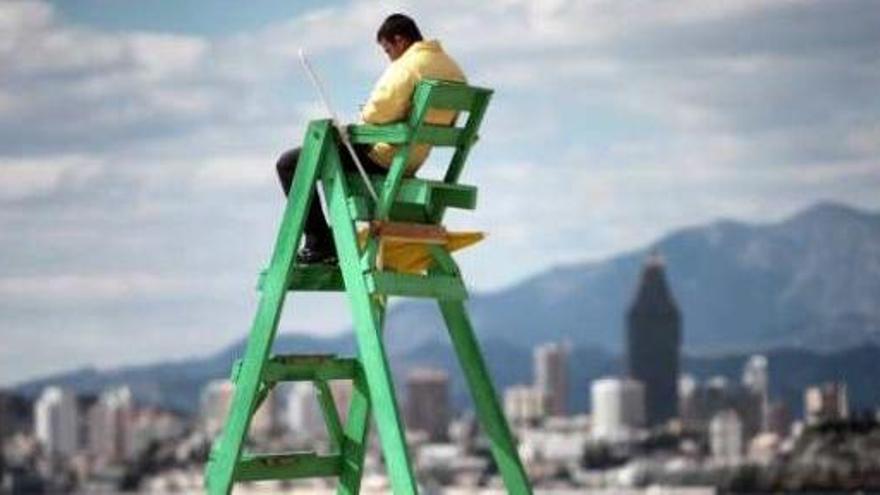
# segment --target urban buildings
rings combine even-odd
[[[672,394],[667,388],[669,376],[679,372],[678,347],[681,336],[680,317],[663,278],[663,266],[656,255],[647,260],[627,321],[627,375],[570,384],[568,361],[572,353],[566,343],[548,343],[532,350],[532,383],[506,388],[503,406],[516,435],[519,454],[535,487],[557,493],[652,493],[653,486],[693,486],[700,483],[739,483],[768,479],[770,491],[804,480],[835,480],[838,472],[853,473],[863,481],[877,472],[879,425],[864,415],[826,427],[822,421],[849,417],[846,386],[836,382],[813,386],[803,394],[809,426],[792,429],[789,404],[771,395],[770,362],[762,355],[749,356],[741,370],[724,367],[724,375],[698,379],[682,374]],[[35,408],[41,444],[18,433],[4,445],[10,454],[0,460],[17,468],[9,485],[25,493],[29,482],[57,478],[46,492],[59,492],[71,485],[69,472],[86,482],[75,485],[85,492],[122,486],[124,473],[150,465],[163,467],[140,484],[143,491],[202,491],[201,464],[209,453],[211,436],[224,424],[234,386],[225,379],[205,384],[198,414],[179,417],[170,412],[134,407],[130,389],[123,387],[74,399],[57,389],[46,389]],[[424,433],[407,436],[412,457],[427,489],[453,493],[490,493],[501,484],[489,454],[491,442],[478,427],[471,411],[453,420],[449,377],[443,370],[415,368],[405,377],[406,421],[410,431]],[[303,382],[278,385],[253,420],[249,446],[260,452],[309,451],[326,452],[329,447],[314,385]],[[633,377],[642,372],[667,401],[679,399],[678,421],[649,420],[648,387]],[[376,493],[388,493],[389,487],[378,446],[373,442],[366,455],[364,484]],[[75,425],[77,421],[59,421],[61,411],[88,411],[79,426],[80,447],[60,449],[60,424]],[[334,486],[330,480],[270,484],[277,491],[332,493]],[[352,393],[349,380],[329,382],[338,412],[344,419]],[[568,386],[591,398],[592,415],[579,414]],[[14,403],[0,395],[0,419],[10,416]]]
[[[534,385],[544,396],[547,403],[547,415],[564,416],[568,411],[567,397],[568,391],[568,372],[567,367],[568,345],[557,342],[540,345],[534,351]]]
[[[0,390],[0,441],[10,438],[13,435],[20,433],[29,433],[34,431],[33,420],[33,402],[19,395]]]
[[[88,442],[89,450],[97,457],[108,462],[119,462],[130,458],[133,454],[133,399],[129,387],[120,387],[105,391],[88,411],[87,416],[88,430]]]
[[[525,385],[516,385],[506,389],[504,393],[504,407],[505,413],[508,419],[513,425],[518,426],[534,425],[547,415],[547,401],[544,392],[536,387]]]
[[[807,388],[804,394],[804,404],[805,418],[808,424],[815,424],[827,421],[846,419],[849,415],[849,411],[848,398],[846,384],[838,382],[828,382]]]
[[[633,432],[645,426],[645,397],[643,385],[639,382],[626,378],[605,378],[594,381],[591,386],[592,412],[592,428],[593,436],[598,439],[613,441],[626,439],[632,436]]]
[[[73,454],[79,448],[79,415],[76,398],[72,393],[59,387],[52,386],[45,389],[34,405],[34,413],[35,435],[45,451],[51,455],[64,456]]]
[[[644,265],[634,299],[627,313],[626,363],[629,376],[643,384],[645,389],[646,421],[649,426],[660,425],[677,416],[679,367],[680,351],[682,336],[680,312],[666,282],[664,264],[658,253],[652,253]]]
[[[417,368],[410,371],[406,378],[407,399],[406,404],[406,422],[408,429],[415,431],[424,431],[432,442],[447,439],[447,429],[451,416],[449,396],[449,380],[446,372],[438,369]]]
[[[736,412],[741,423],[745,438],[750,438],[761,430],[761,398],[751,390],[737,383],[720,376],[715,376],[701,383],[690,377],[683,378],[681,386],[680,407],[680,416],[682,423],[686,428],[696,431],[706,431],[712,418],[722,411],[731,410]]]
[[[750,357],[743,370],[742,382],[745,387],[758,397],[760,404],[760,431],[767,431],[769,427],[769,386],[768,361],[766,357],[762,355],[755,355]]]
[[[742,455],[743,451],[743,432],[742,423],[736,411],[731,409],[726,409],[715,414],[710,421],[709,430],[709,439],[710,447],[713,458],[722,462],[733,463],[738,461]]]

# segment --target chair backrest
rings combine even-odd
[[[493,92],[491,89],[470,86],[465,83],[427,79],[419,82],[414,92],[409,120],[411,132],[411,142],[428,144],[441,147],[454,147],[455,151],[445,174],[444,183],[456,183],[460,176],[470,150],[477,138],[480,125]],[[426,118],[432,110],[445,110],[468,114],[461,127],[456,126],[457,121],[462,119],[456,118],[451,126],[433,124],[426,122]]]
[[[389,220],[393,209],[396,217],[437,223],[441,220],[446,206],[474,209],[477,188],[457,184],[471,148],[477,139],[479,128],[493,91],[489,89],[470,86],[465,83],[435,80],[423,80],[416,85],[408,119],[404,122],[381,125],[358,125],[349,127],[349,136],[353,142],[362,144],[385,143],[396,145],[397,149],[387,175],[374,185],[380,195],[370,218],[377,220]],[[451,147],[455,149],[442,181],[432,181],[420,179],[404,179],[409,156],[415,144],[424,144],[440,147]],[[440,125],[429,122],[428,117],[435,121],[436,112],[452,112],[451,125]],[[407,209],[401,202],[413,205],[416,210],[421,210],[421,215]],[[407,193],[408,201],[402,201],[398,193]],[[355,190],[360,190],[359,180],[352,183]],[[467,113],[467,118],[459,118],[461,113]]]

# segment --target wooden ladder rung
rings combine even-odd
[[[239,481],[252,481],[337,476],[341,469],[341,455],[319,455],[314,452],[302,452],[300,453],[272,454],[254,455],[243,455],[238,464],[235,477]]]
[[[448,233],[444,227],[440,225],[400,222],[374,221],[370,223],[370,233],[379,237],[382,241],[405,242],[424,244],[446,244],[448,240]]]
[[[341,358],[328,354],[316,354],[312,355],[276,355],[265,362],[262,378],[269,382],[327,380],[352,379],[359,365],[355,358]]]

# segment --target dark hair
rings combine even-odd
[[[400,36],[407,39],[412,42],[422,41],[423,37],[414,20],[404,14],[396,13],[387,17],[378,30],[376,37],[377,42],[383,40],[390,41],[394,41],[395,36]]]

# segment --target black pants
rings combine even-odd
[[[329,246],[331,242],[331,232],[325,220],[321,211],[320,203],[316,197],[312,202],[305,222],[304,231],[307,245],[313,247]],[[285,195],[289,195],[291,186],[297,167],[301,148],[297,147],[282,154],[276,164],[278,175]],[[368,156],[369,145],[354,145],[355,151],[367,174],[378,174],[383,175],[387,174],[388,169],[376,163]],[[347,171],[357,172],[357,167],[346,148],[340,143],[338,151],[343,168]]]

